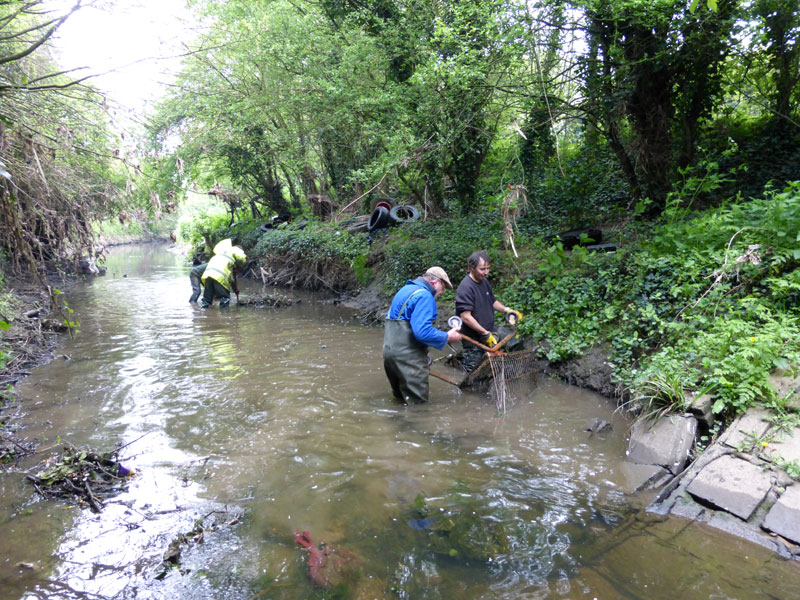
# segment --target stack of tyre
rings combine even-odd
[[[370,217],[367,227],[367,231],[373,231],[392,226],[415,221],[419,219],[419,211],[413,206],[401,204],[394,205],[385,201],[381,201],[376,204],[375,208]]]

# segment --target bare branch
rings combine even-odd
[[[57,19],[54,25],[35,42],[25,49],[21,51],[11,55],[0,57],[0,65],[20,60],[31,54],[49,40],[59,27],[76,11],[80,8],[82,0],[77,0],[76,4],[70,9],[68,13]]]

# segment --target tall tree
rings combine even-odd
[[[620,161],[635,199],[649,198],[655,211],[659,211],[666,197],[676,165],[688,163],[693,157],[699,120],[709,115],[722,93],[718,75],[731,45],[738,1],[732,0],[719,2],[717,11],[690,12],[686,4],[669,0],[660,0],[654,3],[637,0],[596,0],[585,4],[590,55],[586,84],[586,112],[594,116]]]
[[[110,129],[103,96],[57,64],[51,56],[50,45],[54,33],[82,4],[80,0],[67,10],[55,11],[44,1],[31,0],[24,2],[0,2],[0,115],[0,246],[9,258],[13,271],[39,273],[49,261],[74,259],[92,248],[93,238],[92,221],[110,213],[118,206],[121,175],[115,168],[117,141]]]

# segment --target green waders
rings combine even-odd
[[[423,403],[428,401],[429,395],[429,369],[426,346],[418,341],[414,335],[409,320],[385,319],[383,354],[385,371],[395,397],[406,402]],[[405,305],[400,310],[398,314],[402,315]]]
[[[230,302],[230,293],[224,286],[214,279],[209,276],[206,280],[204,288],[204,293],[201,302],[201,308],[207,308],[211,306],[215,298],[219,299],[220,309],[228,306]]]

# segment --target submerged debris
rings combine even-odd
[[[18,459],[29,455],[33,453],[35,448],[35,444],[31,442],[15,438],[12,432],[0,430],[0,465],[4,465]],[[6,424],[0,418],[0,428]]]
[[[44,468],[35,475],[27,475],[27,479],[32,482],[37,492],[46,499],[67,499],[81,504],[85,502],[95,514],[101,512],[103,504],[102,500],[115,495],[127,489],[127,481],[133,471],[119,462],[119,452],[121,448],[102,454],[86,448],[78,449],[70,445],[65,445],[62,454],[49,457],[44,464]]]
[[[514,526],[506,524],[505,519],[500,518],[489,509],[471,503],[460,507],[434,509],[428,506],[422,495],[416,497],[413,504],[413,518],[406,521],[413,530],[429,532],[428,540],[431,549],[434,553],[455,559],[472,560],[483,562],[493,562],[499,557],[508,553],[515,535]]]
[[[205,515],[196,521],[192,530],[186,533],[178,533],[170,543],[164,554],[160,572],[154,578],[162,581],[173,569],[177,569],[183,574],[190,572],[182,566],[181,561],[183,550],[203,543],[207,532],[215,532],[237,524],[242,520],[241,512],[230,512],[226,510],[215,510]],[[213,522],[206,524],[206,520],[214,514],[215,518]]]
[[[346,579],[353,578],[354,571],[362,561],[358,556],[347,550],[328,547],[323,543],[316,547],[308,531],[294,531],[295,540],[301,546],[309,550],[309,576],[316,585],[325,588],[337,587],[344,583]]]
[[[288,297],[278,294],[265,294],[265,295],[254,297],[247,297],[240,300],[238,305],[251,306],[257,308],[274,307],[281,308],[290,306],[299,302]]]

